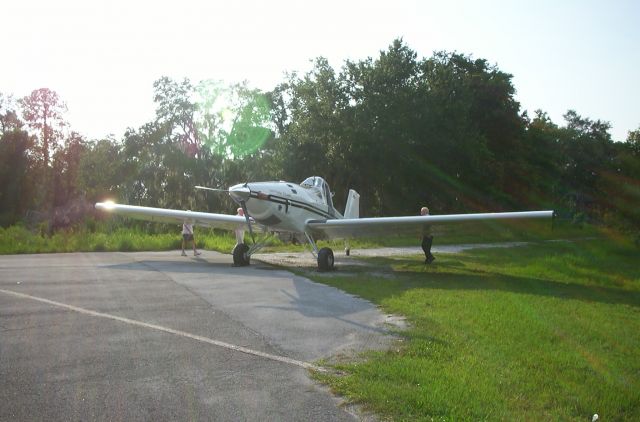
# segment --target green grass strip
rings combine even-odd
[[[411,327],[401,334],[402,340],[390,351],[368,353],[351,362],[334,364],[339,374],[317,374],[318,378],[339,394],[383,416],[396,420],[589,420],[597,412],[602,420],[640,420],[640,272],[637,262],[640,250],[625,239],[601,238],[575,242],[547,242],[517,248],[476,250],[456,255],[440,255],[433,266],[424,266],[422,257],[380,258],[368,260],[375,266],[354,275],[329,277],[308,272],[309,277],[365,298],[382,307],[385,312],[404,315]]]

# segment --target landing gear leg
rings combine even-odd
[[[234,266],[241,267],[250,265],[250,259],[251,255],[255,253],[263,247],[273,235],[273,233],[269,233],[261,242],[253,243],[251,247],[244,243],[237,244],[232,251]]]
[[[309,234],[305,232],[305,236],[313,249],[313,255],[317,257],[318,270],[322,272],[334,270],[334,258],[333,251],[329,248],[323,248],[319,250],[313,238]]]

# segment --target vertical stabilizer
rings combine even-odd
[[[359,218],[359,200],[360,196],[355,190],[351,189],[349,191],[345,209],[344,218],[350,219],[351,218]]]

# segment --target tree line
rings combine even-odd
[[[458,53],[438,52],[423,59],[401,40],[396,40],[376,58],[345,62],[337,71],[323,58],[314,59],[312,70],[304,74],[290,73],[268,93],[252,89],[246,83],[227,86],[215,81],[194,82],[163,77],[154,82],[155,119],[136,129],[130,127],[121,139],[90,140],[73,131],[65,119],[66,106],[54,91],[43,87],[20,99],[0,93],[0,224],[7,226],[37,214],[55,226],[73,225],[90,211],[92,203],[108,198],[131,204],[229,213],[234,205],[223,195],[207,195],[192,188],[196,185],[223,187],[250,180],[301,180],[310,175],[322,175],[331,185],[337,207],[343,206],[349,187],[360,192],[362,216],[413,214],[425,203],[436,213],[539,209],[554,209],[570,219],[587,219],[627,228],[640,229],[640,129],[629,132],[626,142],[612,142],[609,123],[566,111],[563,124],[554,123],[542,109],[529,116],[516,100],[512,77],[487,61]],[[59,211],[71,208],[77,203],[75,215]]]

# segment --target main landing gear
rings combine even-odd
[[[313,238],[309,234],[305,232],[305,235],[309,243],[313,249],[312,251],[313,255],[317,257],[318,270],[321,272],[333,271],[335,269],[334,264],[335,263],[334,256],[332,249],[328,248],[322,248],[318,250],[318,248]]]
[[[304,233],[312,248],[312,253],[317,259],[318,270],[322,272],[333,271],[335,268],[335,262],[333,250],[327,247],[319,249],[310,234]],[[237,244],[234,248],[232,253],[234,266],[238,267],[242,267],[250,265],[250,256],[265,245],[266,240],[265,241],[253,244],[250,248],[246,243]]]
[[[332,249],[326,247],[319,250],[317,256],[318,270],[322,272],[327,271],[332,271],[334,268],[334,257]]]

